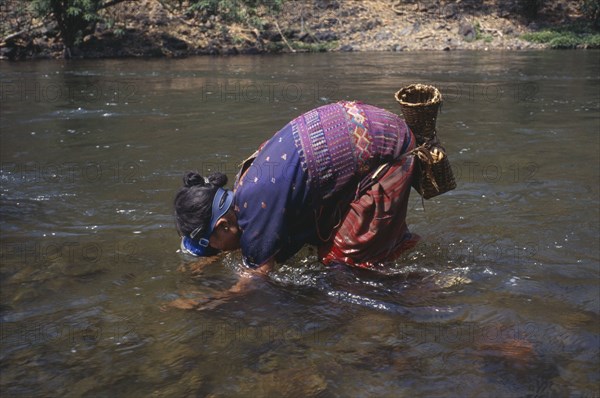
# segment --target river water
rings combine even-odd
[[[105,396],[318,397],[599,396],[599,130],[600,57],[597,51],[549,52],[471,52],[388,54],[320,54],[167,60],[43,61],[1,64],[1,269],[1,390],[8,396]],[[416,82],[436,84],[446,98],[437,124],[457,177],[458,189],[423,203],[413,191],[407,220],[411,230],[423,236],[420,245],[387,268],[387,275],[357,273],[341,267],[325,270],[308,247],[247,293],[215,308],[196,311],[164,306],[175,299],[206,296],[234,285],[241,255],[233,252],[195,273],[195,261],[180,254],[172,214],[172,199],[185,170],[227,172],[231,183],[240,161],[292,118],[311,108],[340,99],[355,99],[400,112],[392,94],[401,87]]]

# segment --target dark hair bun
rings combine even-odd
[[[196,186],[196,185],[201,186],[205,185],[205,181],[203,177],[199,174],[195,172],[190,171],[185,174],[183,178],[184,185],[185,187],[189,187]]]
[[[212,174],[208,177],[208,181],[213,185],[218,187],[222,187],[225,186],[228,180],[227,176],[225,174],[218,172]]]

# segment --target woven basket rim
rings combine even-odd
[[[402,88],[395,93],[395,97],[396,101],[400,103],[400,105],[410,107],[416,107],[429,106],[436,105],[442,102],[442,97],[441,93],[435,86],[416,83]],[[425,102],[418,103],[406,102],[402,100],[402,94],[418,91],[424,92],[425,91],[433,92],[433,97],[429,101]]]

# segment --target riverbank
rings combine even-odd
[[[0,44],[0,57],[11,60],[45,58],[181,57],[206,54],[221,55],[319,51],[361,51],[476,50],[509,50],[540,49],[553,47],[541,32],[551,27],[581,24],[583,16],[577,1],[546,1],[536,18],[525,18],[517,0],[499,1],[464,0],[455,2],[434,0],[392,2],[388,0],[352,1],[324,0],[284,1],[278,9],[258,7],[244,20],[231,20],[220,14],[210,15],[190,11],[187,2],[172,2],[153,0],[142,0],[134,2],[124,2],[104,11],[103,21],[96,24],[93,30],[79,37],[75,47],[65,48],[57,24],[49,20],[37,20],[29,15],[30,26],[22,29],[28,16],[22,9],[17,14],[16,2],[6,1],[4,18],[0,31],[3,38]],[[593,48],[600,46],[597,31],[590,41],[565,40],[566,47]]]

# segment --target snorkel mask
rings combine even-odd
[[[195,239],[200,231],[200,226],[191,232],[189,236],[182,237],[181,248],[182,252],[196,256],[210,256],[218,253],[220,251],[209,246],[209,240],[212,233],[218,220],[225,215],[230,208],[233,201],[234,196],[232,191],[221,188],[218,188],[213,199],[212,206],[212,213],[210,223],[210,228],[207,230],[205,235],[196,242]]]

